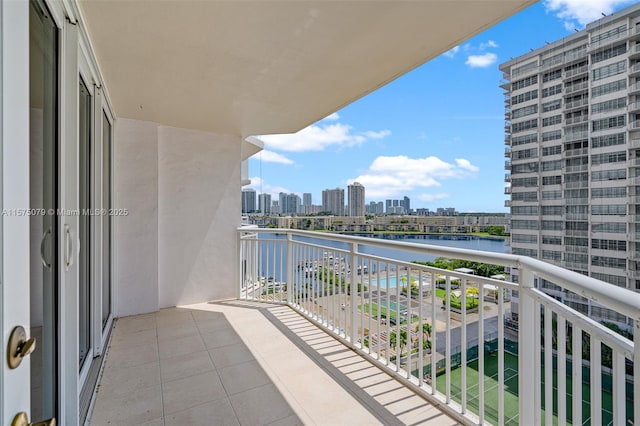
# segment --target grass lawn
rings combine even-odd
[[[386,308],[385,306],[381,306],[376,303],[367,304],[362,305],[358,305],[358,309],[363,310],[367,313],[373,318],[378,318],[378,312],[380,312],[380,318],[386,318],[392,321],[391,318],[395,319],[397,316],[396,310]],[[404,318],[399,324],[403,325],[407,323],[406,318],[404,317],[401,314],[400,318]],[[412,322],[415,322],[419,320],[418,316],[412,315]]]
[[[466,301],[467,309],[478,307],[479,303],[478,298],[466,296]],[[446,289],[436,288],[435,293],[436,291],[436,297],[442,300],[446,299]],[[459,309],[461,304],[459,299],[452,297],[452,301],[451,306]],[[443,302],[438,302],[441,303]]]

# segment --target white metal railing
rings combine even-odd
[[[239,298],[275,303],[285,303],[420,394],[465,424],[529,424],[576,423],[572,419],[590,420],[591,424],[626,424],[628,420],[640,424],[640,363],[632,361],[640,359],[640,294],[528,257],[370,238],[278,229],[241,229],[239,233]],[[635,325],[635,343],[535,288],[544,279],[565,292],[571,292],[632,319]],[[411,261],[443,257],[500,266],[517,272],[518,283],[432,267]]]
[[[583,106],[588,104],[588,99],[582,99],[574,101],[570,102],[567,102],[565,105],[565,109],[575,108]]]
[[[579,74],[586,73],[588,69],[589,68],[585,65],[580,67],[567,70],[565,72],[564,78],[567,78],[572,77]]]
[[[586,89],[588,89],[588,82],[580,82],[582,83],[578,83],[567,86],[565,86],[565,94],[569,94],[578,91]]]
[[[588,121],[588,116],[584,115],[580,116],[568,118],[565,120],[565,124],[567,125],[585,122]]]

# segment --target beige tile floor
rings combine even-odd
[[[162,310],[156,313],[120,318],[115,325],[90,422],[93,426],[110,425],[329,425],[451,425],[457,423],[407,388],[286,306],[229,301],[217,303],[206,303]]]

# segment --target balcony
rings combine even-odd
[[[500,424],[544,418],[545,424],[569,422],[573,412],[596,423],[625,423],[639,394],[640,366],[629,367],[640,355],[640,346],[534,288],[535,279],[543,279],[637,320],[640,295],[528,257],[331,234],[275,229],[242,228],[238,230],[239,267],[238,300],[202,303],[117,320],[90,424],[206,424],[268,424],[272,423],[333,424]],[[409,262],[426,256],[455,258],[518,269],[519,284],[458,271],[444,270]],[[592,349],[589,358],[575,363],[571,354],[586,335]],[[510,294],[518,292],[518,303],[512,305]],[[587,383],[567,378],[584,377]]]
[[[566,94],[568,94],[581,91],[584,90],[588,90],[589,85],[589,81],[585,81],[585,82],[578,83],[566,86],[565,85],[564,92]]]
[[[636,75],[640,74],[640,63],[636,63],[629,67],[629,75],[630,77],[634,76],[638,76]]]
[[[575,117],[568,118],[564,121],[566,125],[575,124],[586,122],[588,121],[588,116],[584,115]]]
[[[635,59],[640,57],[640,44],[634,44],[629,50],[629,59]]]
[[[639,92],[640,94],[640,83],[629,84],[628,94],[631,95],[637,95]],[[638,45],[639,46],[640,48],[640,45]]]
[[[565,110],[568,110],[581,107],[588,104],[589,103],[588,99],[580,99],[582,100],[578,100],[570,102],[566,102],[565,105]]]
[[[429,418],[428,424],[456,424],[452,419],[406,387],[399,387],[397,381],[285,305],[234,301],[218,303],[205,303],[161,310],[157,313],[121,318],[115,327],[91,425],[116,424],[144,424],[191,425],[198,424],[217,425],[228,424],[255,425],[276,422],[291,424],[372,424],[401,422],[408,425]]]
[[[584,331],[592,340],[592,348],[604,343],[617,359],[611,375],[615,385],[610,391],[618,395],[626,394],[625,358],[631,360],[638,355],[637,345],[610,331],[533,287],[534,277],[543,278],[565,289],[636,318],[640,295],[527,257],[353,237],[302,232],[253,229],[241,235],[242,280],[240,299],[286,304],[429,401],[440,404],[446,412],[463,422],[501,424],[518,402],[517,414],[521,420],[545,417],[547,423],[567,418],[567,394],[581,395],[572,406],[575,413],[584,409],[578,401],[593,396],[589,415],[598,423],[623,421],[624,411],[634,399],[613,397],[612,419],[600,402],[603,389],[601,378],[602,352],[593,350],[590,364],[556,362],[569,359],[565,345],[553,346],[552,333],[542,333],[543,329],[552,330],[552,319],[558,323],[558,341],[566,341],[567,325],[577,337]],[[519,269],[519,284],[419,265],[408,261],[425,255],[459,258]],[[478,296],[478,311],[456,310],[449,295],[456,290],[464,296],[471,287],[476,294],[486,296],[488,289],[496,291],[493,303]],[[511,394],[509,362],[517,334],[519,384],[518,395]],[[583,394],[581,385],[558,380],[572,371],[575,378],[583,368],[590,369],[593,379]],[[478,374],[486,376],[485,382],[479,381],[476,396],[470,391],[459,393],[458,389],[476,389],[469,368],[477,359]],[[519,319],[519,334],[504,325],[514,312]],[[519,294],[519,303],[513,312],[508,296],[515,289]],[[431,324],[434,334],[419,333],[424,324]],[[403,283],[416,291],[411,297],[401,288]],[[395,337],[406,335],[405,348]],[[486,380],[496,370],[496,383]],[[559,392],[554,393],[551,386],[557,379]],[[552,405],[561,407],[556,411],[542,409]],[[477,350],[480,341],[485,350]],[[545,377],[541,383],[534,378]],[[543,334],[543,339],[531,338]]]
[[[565,71],[564,76],[565,79],[576,76],[582,74],[584,74],[588,72],[588,67],[589,66],[586,65],[579,67]]]

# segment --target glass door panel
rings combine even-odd
[[[58,30],[45,5],[34,0],[30,5],[29,23],[30,55],[30,136],[29,140],[30,218],[30,336],[36,338],[36,349],[31,355],[31,422],[37,422],[57,416],[58,360],[58,250],[59,230],[57,225],[58,193],[59,182],[58,177],[59,148],[58,139],[58,73],[59,65]]]
[[[91,187],[92,183],[91,176],[92,169],[91,164],[91,117],[92,101],[90,92],[80,77],[79,90],[79,207],[80,211],[79,218],[79,236],[80,242],[78,264],[79,270],[79,370],[83,367],[85,360],[91,357],[91,296],[91,216],[89,212],[92,207],[91,198]]]
[[[102,328],[106,327],[108,321],[111,314],[111,232],[112,216],[110,211],[112,207],[111,188],[111,125],[106,114],[103,113],[102,121],[103,125],[102,133],[103,153],[103,195],[102,193],[103,201],[102,206],[104,210],[102,217],[103,230],[102,235],[103,242],[102,251]]]

